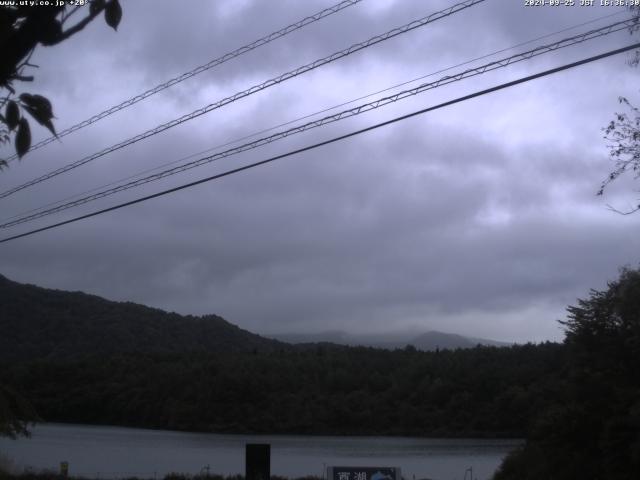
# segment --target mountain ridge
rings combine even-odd
[[[509,346],[505,343],[430,330],[419,334],[356,335],[337,330],[311,334],[258,335],[243,329],[214,314],[199,316],[183,315],[128,301],[112,301],[99,296],[78,291],[66,291],[19,283],[0,275],[0,361],[16,361],[38,359],[73,359],[95,355],[100,356],[135,352],[175,354],[193,352],[217,352],[221,353],[267,351],[295,348],[306,348],[321,344],[329,347],[362,346],[391,350],[405,348],[408,344],[423,352],[445,349],[473,348],[478,345]]]
[[[352,334],[338,330],[306,334],[302,333],[294,334],[286,334],[266,335],[267,337],[288,343],[297,344],[330,343],[346,346],[360,346],[386,349],[390,350],[412,346],[419,350],[426,351],[432,351],[443,349],[474,348],[478,345],[491,346],[509,346],[511,343],[450,333],[432,330],[421,333],[393,334]]]
[[[71,359],[91,355],[109,355],[132,352],[156,353],[269,351],[290,347],[284,343],[246,331],[217,315],[187,316],[131,302],[116,302],[91,294],[51,289],[15,282],[0,275],[0,360],[57,359]]]

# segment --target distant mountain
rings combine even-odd
[[[116,302],[80,292],[71,292],[55,290],[14,282],[0,275],[0,361],[14,361],[34,359],[72,359],[92,355],[107,355],[132,352],[149,353],[218,352],[269,351],[288,347],[288,345],[245,331],[215,315],[197,316],[185,316],[129,302]]]
[[[313,334],[282,334],[270,336],[270,338],[293,344],[318,343],[332,343],[340,345],[357,346],[364,346],[389,349],[403,348],[410,344],[417,349],[425,351],[433,351],[437,349],[445,349],[472,348],[478,345],[495,346],[506,346],[511,344],[491,340],[435,331],[430,331],[417,335],[388,334],[384,335],[357,335],[339,331],[329,331]]]
[[[488,339],[463,336],[456,334],[446,333],[435,331],[429,331],[410,340],[409,343],[419,349],[426,351],[431,351],[437,348],[442,349],[472,348],[478,345],[491,346],[507,346],[512,344]]]

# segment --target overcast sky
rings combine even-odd
[[[621,108],[617,100],[621,94],[640,105],[637,71],[626,64],[631,55],[623,54],[426,114],[334,144],[131,207],[0,245],[0,273],[14,280],[57,289],[84,291],[114,300],[136,302],[184,314],[215,313],[255,333],[314,332],[337,329],[355,333],[436,330],[508,341],[561,340],[565,307],[616,278],[620,266],[638,267],[640,213],[624,217],[608,210],[607,203],[624,210],[638,200],[638,184],[623,178],[601,197],[594,195],[612,166],[601,130]],[[625,18],[624,10],[611,7],[524,7],[524,0],[490,0],[258,93],[0,201],[3,219],[333,106],[605,15],[618,14],[428,78],[425,82]],[[332,0],[122,1],[124,17],[116,34],[100,18],[63,45],[38,49],[31,62],[40,65],[33,85],[19,85],[27,92],[45,94],[53,103],[59,131],[162,82],[338,2]],[[358,4],[191,79],[30,154],[0,174],[2,191],[304,64],[456,3],[452,1],[364,0]],[[318,129],[78,208],[0,232],[4,237],[119,203],[329,138],[514,79],[632,43],[637,38],[624,31],[421,94],[388,107]],[[47,131],[32,123],[34,141],[46,137]]]

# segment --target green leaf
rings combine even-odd
[[[38,123],[46,127],[53,135],[57,137],[57,133],[53,124],[51,120],[41,117],[41,112],[34,110],[29,107],[24,107],[32,116]]]
[[[122,16],[122,9],[120,5],[118,0],[111,0],[106,4],[105,11],[105,19],[107,24],[116,30],[121,20]]]
[[[9,130],[14,130],[17,126],[20,119],[20,114],[18,104],[14,101],[9,101],[7,105],[6,112],[6,119]]]
[[[40,95],[33,95],[24,93],[20,95],[20,100],[27,106],[33,109],[38,111],[39,117],[45,119],[49,119],[53,118],[53,114],[51,102],[45,97]]]
[[[27,120],[24,117],[20,119],[17,132],[15,139],[15,144],[16,152],[21,159],[28,151],[31,145],[31,137],[30,128]]]
[[[51,120],[47,118],[42,116],[42,112],[31,108],[32,107],[24,107],[38,123],[46,127],[53,135],[57,137],[57,133],[53,124]]]
[[[51,120],[53,118],[52,105],[48,99],[40,95],[22,94],[20,97],[24,107],[37,122],[49,129],[50,132],[55,136],[57,136],[54,126]]]

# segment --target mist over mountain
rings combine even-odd
[[[330,343],[349,346],[362,346],[389,349],[403,348],[410,345],[421,351],[433,351],[441,349],[447,349],[472,348],[478,345],[491,346],[507,346],[512,344],[488,339],[469,337],[456,334],[434,331],[430,331],[420,334],[403,333],[389,334],[353,334],[341,331],[328,331],[319,333],[301,334],[285,334],[269,335],[270,338],[293,344],[320,343]]]
[[[0,275],[0,360],[27,360],[36,358],[57,359],[79,358],[88,355],[106,355],[135,352],[139,353],[232,352],[270,351],[289,347],[289,344],[307,344],[326,343],[348,346],[364,346],[391,350],[411,345],[421,351],[434,351],[440,349],[472,348],[478,345],[505,346],[509,344],[490,340],[434,331],[417,334],[351,334],[340,331],[330,331],[314,334],[285,334],[266,337],[246,331],[216,315],[186,316],[130,302],[117,302],[84,293],[55,290],[12,281]]]

